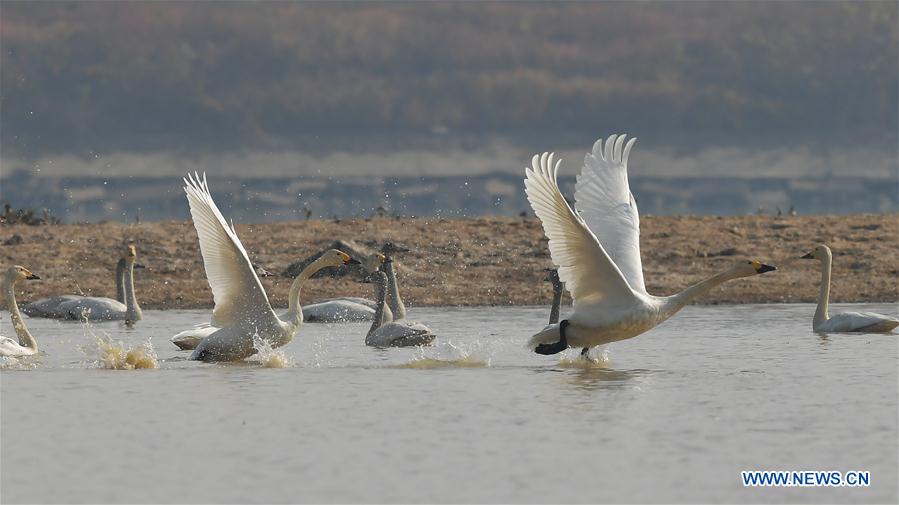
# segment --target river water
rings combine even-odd
[[[305,325],[293,342],[279,352],[248,364],[214,365],[191,362],[167,340],[175,332],[208,319],[207,311],[144,311],[144,320],[131,330],[115,322],[83,328],[80,324],[30,318],[28,322],[44,353],[34,359],[2,361],[0,415],[0,502],[17,502],[744,502],[897,502],[897,336],[874,335],[814,335],[810,329],[813,305],[692,306],[645,335],[609,346],[601,363],[585,363],[571,350],[561,358],[530,354],[523,346],[530,334],[541,328],[549,311],[543,307],[411,309],[410,317],[427,323],[439,337],[435,346],[423,349],[371,349],[363,344],[367,324]],[[871,487],[793,488],[746,488],[741,484],[740,470],[870,470]],[[160,369],[103,370],[93,335],[107,335],[129,349],[152,340]],[[896,313],[891,305],[853,305],[846,308]],[[8,314],[3,314],[3,335],[10,333]]]

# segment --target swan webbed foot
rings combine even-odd
[[[551,355],[559,353],[567,349],[569,346],[567,342],[566,331],[569,322],[568,320],[564,320],[559,323],[560,334],[560,338],[559,342],[548,344],[541,344],[535,347],[535,352],[544,355]]]

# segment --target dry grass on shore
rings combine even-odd
[[[896,215],[853,215],[849,216],[769,217],[744,216],[734,217],[651,216],[643,218],[641,246],[648,291],[654,294],[671,294],[746,257],[778,265],[779,271],[759,277],[733,281],[711,291],[699,303],[810,302],[816,300],[819,275],[816,262],[793,260],[819,243],[826,243],[834,250],[833,302],[896,302],[897,296],[899,221]],[[550,286],[542,280],[550,261],[540,222],[532,218],[427,219],[386,219],[286,222],[257,225],[237,225],[238,233],[254,262],[275,273],[343,238],[375,248],[388,239],[411,249],[397,260],[403,296],[409,305],[499,305],[544,304],[550,300]],[[115,223],[47,226],[3,225],[0,229],[0,244],[18,234],[22,243],[0,246],[1,265],[22,264],[39,274],[44,280],[22,284],[17,295],[20,303],[55,294],[74,293],[104,296],[115,296],[112,270],[124,244],[132,242],[138,247],[140,261],[149,268],[136,272],[137,295],[143,308],[209,308],[212,303],[195,232],[189,220],[128,225]],[[303,290],[303,301],[336,296],[371,296],[371,287],[348,277],[312,279]],[[262,279],[275,306],[285,306],[289,279],[279,276]]]

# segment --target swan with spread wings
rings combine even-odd
[[[531,167],[526,168],[525,188],[527,196],[546,233],[553,263],[558,267],[559,276],[573,298],[573,314],[556,324],[551,324],[530,339],[529,346],[538,354],[554,354],[571,347],[581,347],[585,357],[591,347],[634,337],[665,321],[696,297],[728,280],[762,274],[776,269],[755,260],[740,261],[729,269],[671,296],[653,296],[645,290],[639,243],[639,217],[635,200],[629,189],[627,170],[628,158],[636,138],[627,139],[625,135],[612,135],[605,140],[598,140],[586,157],[575,187],[576,212],[566,201],[559,188],[557,176],[561,160],[555,161],[552,152],[533,156]]]

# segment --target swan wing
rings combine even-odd
[[[187,196],[194,225],[198,235],[208,283],[213,293],[215,306],[211,320],[211,326],[222,328],[242,319],[251,319],[265,312],[272,312],[270,303],[246,251],[240,241],[233,226],[228,224],[213,200],[204,174],[201,180],[197,174],[184,179],[185,185],[184,189]]]
[[[626,139],[626,135],[610,135],[604,144],[602,139],[597,140],[591,153],[586,154],[581,174],[577,176],[574,196],[578,213],[597,237],[610,258],[618,268],[633,290],[646,294],[640,253],[639,234],[639,216],[637,206],[629,187],[627,169],[628,157],[636,138]]]
[[[550,153],[533,156],[532,167],[526,168],[525,188],[528,199],[536,214],[540,219],[549,242],[549,248],[553,262],[559,267],[559,275],[577,304],[582,303],[601,303],[608,298],[619,299],[633,297],[633,292],[619,269],[606,252],[600,242],[581,217],[573,211],[561,193],[558,185],[557,174],[561,160],[553,164],[554,155]]]

